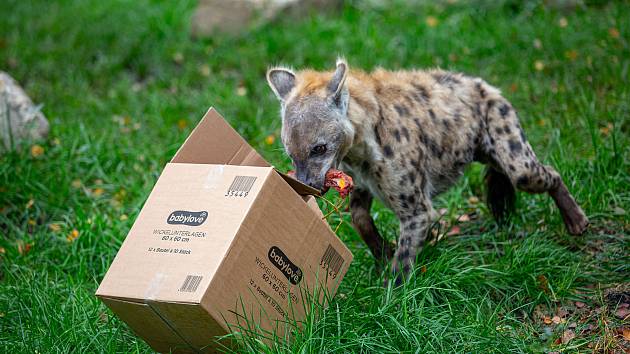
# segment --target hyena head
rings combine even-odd
[[[286,151],[291,158],[299,181],[321,190],[324,186],[326,172],[331,168],[336,168],[348,151],[354,137],[354,129],[347,116],[349,97],[349,93],[345,83],[348,71],[348,67],[344,60],[338,60],[335,72],[319,72],[308,70],[295,72],[286,68],[272,68],[267,73],[268,83],[281,102],[282,129],[281,137]]]

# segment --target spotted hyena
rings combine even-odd
[[[310,70],[295,71],[279,67],[270,69],[266,75],[269,84],[281,102],[282,138],[286,151],[293,161],[298,179],[320,190],[323,186],[326,172],[332,168],[339,168],[354,176],[357,186],[351,196],[351,211],[353,224],[376,258],[383,261],[391,259],[394,274],[408,274],[425,241],[430,223],[437,217],[431,199],[453,184],[472,161],[486,163],[487,202],[496,220],[503,221],[513,206],[516,188],[531,193],[549,193],[558,207],[568,231],[573,234],[583,234],[588,224],[586,216],[570,194],[557,171],[540,163],[526,138],[515,110],[499,91],[481,79],[442,70],[389,71],[381,69],[368,73],[349,69],[345,61],[338,60],[335,71],[321,72]],[[374,196],[394,211],[400,221],[400,235],[396,249],[381,237],[369,213]],[[396,276],[397,282],[405,277]]]

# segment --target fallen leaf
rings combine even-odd
[[[568,20],[564,17],[563,17],[559,19],[558,24],[561,28],[564,28],[568,26]]]
[[[34,200],[33,199],[29,199],[29,200],[25,206],[26,209],[30,209],[34,204]]]
[[[541,274],[537,277],[538,283],[538,287],[546,293],[549,291],[548,285],[548,281],[545,275]]]
[[[620,33],[618,29],[613,27],[608,30],[609,36],[612,38],[619,38],[620,34]]]
[[[105,191],[101,188],[96,188],[92,190],[92,196],[93,194],[96,198],[97,197],[101,196],[104,192]]]
[[[626,307],[621,307],[615,312],[615,316],[620,319],[624,319],[625,321],[626,317],[630,314],[630,309],[629,309]]]
[[[533,46],[537,49],[541,49],[542,47],[542,43],[540,39],[536,38],[533,42]]]
[[[546,324],[551,324],[552,322],[551,318],[548,316],[544,316],[543,318],[543,322]]]
[[[439,20],[436,17],[432,16],[427,16],[425,21],[427,25],[427,26],[431,27],[435,27],[439,24]]]
[[[552,322],[555,324],[559,324],[561,322],[561,318],[560,317],[556,315],[557,316],[553,316],[552,318]]]
[[[127,220],[128,218],[129,217],[125,214],[123,214],[120,216],[120,220],[123,221]]]
[[[453,226],[447,234],[448,236],[452,236],[460,234],[461,230],[459,226]]]
[[[26,243],[23,241],[18,241],[17,245],[18,247],[18,253],[21,255],[25,255],[29,253],[32,248],[33,244],[34,243]]]
[[[440,216],[441,216],[445,215],[448,211],[449,210],[445,208],[441,208],[440,210],[439,208],[439,212],[438,210]]]
[[[628,328],[623,328],[623,337],[626,341],[630,341],[630,329]]]
[[[177,121],[177,125],[180,130],[184,130],[188,125],[188,123],[186,119],[180,119]]]
[[[209,77],[211,72],[209,65],[205,64],[204,64],[200,66],[199,69],[200,74],[205,77]]]
[[[34,219],[30,219],[27,221],[28,225],[34,226],[36,225],[36,221]]]
[[[427,272],[427,268],[426,265],[422,265],[420,269],[421,273],[425,273]]]
[[[509,88],[510,92],[514,93],[518,91],[518,85],[516,83],[512,83]]]
[[[272,134],[268,135],[265,139],[265,143],[268,145],[272,145],[275,141],[275,136]]]
[[[460,216],[457,219],[458,222],[466,222],[470,221],[470,218],[468,214],[464,214]]]
[[[569,322],[568,328],[573,329],[575,329],[577,327],[577,323],[575,322],[571,322],[570,324]]]
[[[66,238],[68,242],[72,242],[78,238],[79,236],[80,235],[78,230],[74,229],[68,234],[68,235]]]
[[[578,52],[575,50],[570,50],[565,52],[565,57],[568,59],[573,61],[577,59],[578,55]]]
[[[182,64],[184,60],[184,56],[181,52],[177,52],[173,54],[173,61],[178,64]]]
[[[599,129],[602,134],[602,135],[607,136],[610,132],[612,130],[613,126],[611,123],[607,123],[607,125]]]
[[[544,62],[540,60],[536,60],[534,64],[534,68],[538,71],[540,71],[544,70],[545,66]]]
[[[475,204],[479,203],[479,198],[475,196],[472,196],[468,198],[468,202],[471,204]]]
[[[1,247],[0,248],[0,254],[5,254],[6,252],[5,248]]]
[[[41,145],[36,144],[32,146],[31,145],[30,152],[32,157],[37,158],[44,154],[45,150],[44,149]]]
[[[579,308],[583,308],[586,304],[582,302],[578,301],[576,301],[575,304],[576,307]]]
[[[71,186],[76,189],[80,188],[82,185],[82,181],[79,179],[75,179],[71,182]]]
[[[61,226],[59,224],[55,223],[52,223],[48,225],[49,229],[54,232],[57,232],[61,230]]]
[[[564,344],[568,344],[571,340],[575,338],[575,332],[572,330],[565,330],[562,335],[562,343]]]
[[[243,85],[239,85],[236,92],[238,96],[245,96],[247,93],[247,88]]]
[[[450,53],[448,56],[449,60],[452,62],[457,62],[458,60],[458,56],[454,53]]]
[[[625,215],[626,213],[626,212],[623,208],[616,206],[613,210],[613,214],[619,216]]]

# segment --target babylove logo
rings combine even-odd
[[[293,285],[297,285],[302,279],[302,270],[298,266],[291,262],[285,254],[277,246],[273,246],[269,249],[268,256],[269,260],[278,268]]]
[[[167,224],[179,225],[177,224],[192,226],[198,226],[204,223],[208,216],[208,212],[206,211],[193,212],[191,211],[178,210],[171,213],[167,219]]]

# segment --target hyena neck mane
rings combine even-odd
[[[356,165],[365,161],[373,161],[379,159],[381,149],[378,135],[376,133],[376,127],[382,114],[381,106],[383,105],[379,96],[379,89],[371,75],[359,70],[351,70],[346,81],[346,85],[349,93],[349,100],[347,114],[347,118],[350,122],[354,130],[354,134],[351,146],[348,147],[348,154],[344,160],[347,164]]]

